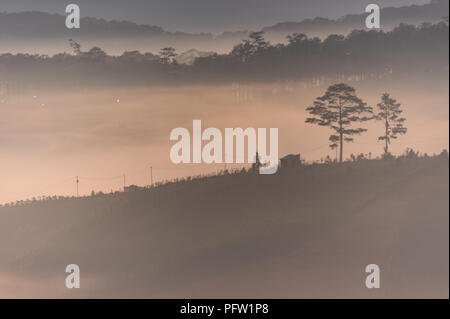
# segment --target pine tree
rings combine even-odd
[[[343,162],[343,146],[344,142],[353,142],[354,140],[352,136],[360,134],[368,130],[360,127],[353,128],[353,123],[366,121],[371,119],[372,108],[368,106],[357,96],[354,88],[344,83],[339,83],[329,87],[323,96],[316,98],[313,105],[305,109],[314,117],[307,118],[306,123],[316,124],[320,126],[327,126],[336,133],[331,135],[329,139],[331,143],[330,147],[333,149],[340,147],[340,162]]]
[[[378,137],[378,140],[385,140],[385,149],[384,147],[385,154],[389,154],[389,144],[391,143],[391,139],[397,139],[398,135],[404,134],[407,132],[407,128],[403,126],[405,119],[399,116],[403,112],[400,108],[401,104],[394,99],[390,97],[389,93],[384,93],[381,98],[381,103],[377,104],[379,112],[375,116],[376,119],[384,122],[385,128],[385,132],[383,136]]]

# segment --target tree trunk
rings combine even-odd
[[[387,119],[386,117],[385,128],[385,154],[389,153],[388,152],[388,128],[389,124]]]
[[[341,102],[339,97],[339,123],[340,131],[339,129],[340,139],[340,163],[342,163],[343,159],[343,135],[342,118],[342,107]]]

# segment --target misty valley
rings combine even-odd
[[[55,9],[46,1],[23,2],[6,0],[0,2],[0,298],[134,298],[164,299],[168,298],[361,299],[448,298],[449,260],[449,35],[448,0],[382,0],[368,12],[359,1],[259,1],[257,6],[245,1],[193,1],[146,1],[108,2],[79,0],[80,20],[75,9],[65,12],[65,4]],[[277,316],[268,303],[232,302],[221,305],[189,301],[175,308],[177,315],[212,316],[246,314]]]

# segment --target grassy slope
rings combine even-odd
[[[167,185],[151,190],[83,198],[40,202],[28,205],[0,209],[0,296],[41,297],[273,297],[448,297],[448,240],[449,236],[448,211],[449,201],[448,158],[386,160],[365,161],[340,165],[318,165],[270,176],[242,174],[221,176]],[[64,287],[65,265],[75,263],[81,267],[82,289],[70,291]],[[365,265],[377,263],[381,269],[381,290],[365,289]]]

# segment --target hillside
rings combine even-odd
[[[364,25],[367,13],[355,14],[346,15],[336,20],[329,19],[318,17],[314,19],[308,19],[298,22],[284,22],[271,26],[262,29],[269,35],[276,36],[282,36],[293,33],[298,32],[304,33],[310,36],[323,36],[331,33],[342,34],[346,34],[354,30],[364,29]],[[387,7],[381,8],[380,16],[382,21],[381,26],[383,30],[389,30],[397,26],[401,23],[412,24],[417,25],[424,22],[433,23],[441,21],[444,17],[448,16],[449,2],[445,0],[434,0],[429,3],[424,5],[416,5],[397,7]]]
[[[128,50],[157,53],[162,47],[173,46],[180,52],[194,48],[201,51],[212,51],[221,53],[230,52],[234,44],[244,39],[250,34],[250,30],[227,31],[216,35],[207,31],[200,33],[192,33],[180,31],[172,32],[165,30],[161,27],[149,24],[139,24],[128,21],[106,20],[88,16],[83,16],[80,23],[82,27],[78,29],[65,29],[65,15],[34,11],[14,12],[0,12],[0,53],[28,53],[51,54],[70,50],[67,44],[67,39],[72,38],[81,43],[83,47],[99,46],[106,50],[109,54],[118,55]],[[262,28],[268,39],[275,43],[286,42],[286,36],[293,33],[304,33],[311,37],[317,36],[323,38],[331,34],[347,34],[354,30],[365,29],[365,20],[366,14],[361,6],[361,14],[346,15],[336,20],[319,17],[297,21],[286,21]],[[402,23],[417,25],[425,22],[436,23],[448,16],[449,4],[447,0],[432,0],[429,4],[397,7],[385,7],[381,8],[382,29],[388,31]]]
[[[406,156],[388,160],[363,160],[338,164],[313,164],[267,177],[243,172],[179,181],[126,193],[102,194],[89,197],[50,199],[0,208],[0,297],[231,297],[278,298],[325,297],[380,298],[431,297],[448,298],[449,176],[448,155],[435,157]],[[64,287],[65,265],[77,263],[81,270],[81,289],[69,290]],[[381,290],[365,289],[365,264],[377,263],[381,269]]]

